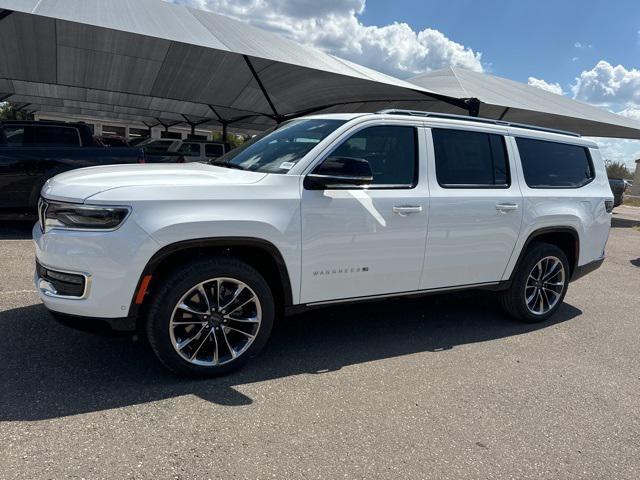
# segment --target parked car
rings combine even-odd
[[[121,148],[130,148],[131,146],[128,141],[124,138],[119,136],[111,135],[107,135],[103,136],[95,137],[97,143],[101,145],[106,147]]]
[[[157,139],[150,139],[138,145],[144,149],[147,156],[172,157],[181,158],[180,162],[206,162],[220,157],[226,152],[224,143],[193,140]]]
[[[624,200],[624,193],[626,189],[626,185],[624,180],[615,178],[609,178],[609,184],[613,193],[614,197],[614,208],[622,204]]]
[[[322,305],[468,289],[497,290],[505,311],[523,322],[542,322],[554,315],[562,303],[570,282],[601,266],[610,225],[613,197],[597,144],[577,135],[488,120],[404,111],[387,111],[376,114],[328,114],[292,120],[228,153],[212,164],[93,167],[63,174],[49,181],[43,188],[39,224],[33,229],[37,261],[36,287],[47,308],[64,322],[86,326],[105,321],[115,329],[138,328],[145,332],[156,355],[166,367],[185,375],[219,375],[238,368],[263,348],[278,314]]]
[[[43,121],[0,121],[0,216],[5,217],[28,214],[35,214],[40,191],[47,179],[58,174],[69,170],[87,166],[128,163],[144,163],[144,154],[141,149],[123,148],[114,149],[104,147],[94,140],[91,130],[86,124]]]

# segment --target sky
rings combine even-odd
[[[177,3],[208,10],[244,21],[330,53],[403,79],[431,70],[451,65],[497,75],[545,89],[640,120],[640,1],[626,0],[387,0],[169,0]],[[640,154],[640,141],[628,140],[597,139],[606,159],[625,162],[632,170]]]

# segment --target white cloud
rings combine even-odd
[[[601,60],[590,70],[583,71],[576,79],[571,88],[574,98],[589,103],[612,108],[622,109],[630,105],[640,106],[640,70],[634,69],[628,69],[621,65],[614,66],[605,60]]]
[[[565,93],[559,83],[549,83],[542,79],[538,79],[534,77],[528,77],[528,85],[556,94],[561,95]]]
[[[574,45],[575,48],[581,48],[584,46],[580,43],[582,42],[575,42]]]
[[[619,65],[615,66],[604,60],[600,60],[592,69],[581,72],[570,88],[574,99],[578,100],[607,109],[615,113],[640,121],[640,70]],[[600,147],[604,159],[624,162],[633,171],[635,167],[635,160],[640,158],[640,141],[634,140],[597,138],[596,140]]]
[[[428,28],[421,31],[415,31],[406,23],[394,23],[382,26],[364,25],[358,17],[364,10],[367,0],[168,0],[236,18],[261,28],[277,32],[297,42],[313,46],[341,57],[401,78],[407,78],[434,69],[450,66],[457,66],[477,71],[484,71],[481,59],[482,54],[452,40],[437,30]]]

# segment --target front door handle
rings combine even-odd
[[[393,208],[393,212],[403,217],[413,213],[418,213],[422,212],[422,206],[394,206]]]
[[[509,211],[513,211],[518,209],[518,205],[516,204],[505,203],[501,203],[496,205],[496,210],[505,213]]]

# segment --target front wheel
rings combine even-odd
[[[565,253],[555,245],[543,243],[535,243],[530,248],[514,275],[511,287],[507,290],[501,293],[501,303],[506,312],[517,319],[527,323],[535,323],[544,321],[551,317],[561,305],[567,290],[569,279],[569,266]]]
[[[228,373],[240,367],[263,348],[271,332],[274,318],[274,301],[270,288],[260,273],[244,262],[231,258],[223,257],[196,261],[170,274],[154,297],[147,321],[147,336],[156,355],[164,365],[176,373],[192,376],[216,376]]]

